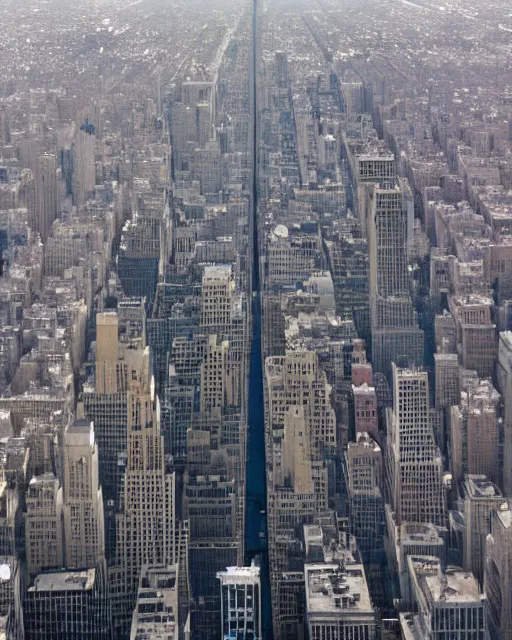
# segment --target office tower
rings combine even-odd
[[[304,416],[311,454],[315,460],[323,459],[322,453],[326,454],[336,446],[336,434],[335,415],[330,402],[331,387],[327,382],[325,373],[319,366],[318,356],[314,351],[303,351],[290,351],[283,357],[277,357],[267,358],[265,371],[269,397],[269,425],[272,431],[282,429],[284,424],[284,418],[289,407],[304,405]]]
[[[168,203],[159,189],[153,189],[149,182],[144,181],[134,198],[134,211],[131,219],[127,221],[123,227],[121,241],[117,258],[117,269],[124,293],[129,297],[146,298],[147,309],[151,309],[155,295],[158,277],[161,253],[165,248],[169,239],[167,235],[167,225],[169,213]]]
[[[282,486],[291,487],[296,494],[313,494],[314,490],[311,463],[312,459],[309,439],[307,433],[303,407],[290,407],[284,417],[284,434],[282,464]]]
[[[434,353],[435,365],[435,408],[448,409],[452,406],[458,404],[459,398],[459,366],[457,354],[447,353]]]
[[[509,501],[504,501],[499,509],[493,512],[491,519],[491,534],[487,536],[485,554],[485,592],[487,596],[486,605],[491,640],[512,640],[512,592],[511,588],[512,572],[512,514]]]
[[[176,464],[180,464],[186,459],[188,447],[187,442],[187,431],[192,421],[196,404],[196,388],[192,385],[181,385],[179,378],[176,374],[175,364],[170,364],[168,379],[164,384],[163,392],[161,394],[161,421],[163,434],[166,439],[166,450],[172,454]]]
[[[236,489],[234,480],[223,476],[214,475],[204,476],[193,476],[186,473],[184,480],[183,503],[183,513],[184,519],[189,521],[190,541],[213,539],[235,539],[236,527]]]
[[[397,525],[407,522],[414,523],[431,523],[441,526],[445,525],[446,516],[443,483],[443,466],[441,457],[436,445],[429,415],[429,392],[428,375],[424,370],[400,369],[393,362],[393,409],[388,409],[387,415],[388,443],[387,468],[389,492]]]
[[[127,392],[130,381],[137,380],[148,375],[149,365],[149,351],[145,344],[145,315],[139,300],[139,305],[130,311],[136,314],[136,321],[125,321],[123,308],[118,304],[118,312],[97,313],[96,318],[96,377],[95,386],[86,386],[80,398],[83,404],[84,417],[93,422],[99,458],[99,479],[105,501],[113,500],[117,502],[120,477],[122,473],[118,457],[127,449]]]
[[[56,569],[64,566],[62,530],[62,515],[63,511],[62,492],[59,481],[52,473],[46,473],[31,479],[27,491],[25,529],[27,568],[31,578],[44,569]]]
[[[349,443],[346,450],[344,470],[347,495],[350,530],[356,539],[364,564],[379,564],[383,561],[385,523],[383,498],[381,493],[382,483],[382,452],[377,443],[366,433],[358,433],[356,442]]]
[[[36,209],[35,222],[35,230],[39,232],[42,239],[45,243],[51,230],[51,226],[57,215],[58,209],[57,168],[56,158],[53,155],[46,154],[38,156],[36,164],[35,183]]]
[[[337,221],[336,229],[332,241],[327,241],[326,245],[328,253],[329,264],[333,279],[337,311],[340,315],[350,308],[359,336],[370,342],[370,329],[369,289],[368,274],[368,247],[366,238],[361,236],[360,224],[355,217],[348,216],[346,220]]]
[[[204,147],[213,135],[213,128],[215,112],[215,102],[216,88],[215,83],[198,74],[196,78],[189,78],[181,84],[181,90],[176,93],[175,99],[171,105],[170,123],[171,127],[171,141],[173,149],[173,159],[174,171],[188,170],[193,168],[192,160],[195,149]]]
[[[494,512],[499,510],[504,501],[500,489],[484,475],[466,475],[463,487],[464,513],[464,536],[463,540],[464,558],[464,568],[472,572],[479,583],[483,586],[486,560],[486,538],[491,532],[491,524]]]
[[[73,197],[74,203],[78,206],[82,206],[92,193],[95,187],[95,127],[87,119],[80,127],[79,131],[77,132],[73,149],[74,153],[73,166]]]
[[[0,556],[0,636],[4,631],[6,640],[24,640],[24,626],[22,602],[22,598],[25,581],[25,576],[18,558],[14,556]]]
[[[372,361],[375,371],[384,372],[389,378],[391,373],[391,363],[406,359],[409,366],[422,364],[423,358],[423,333],[418,327],[417,319],[410,296],[410,277],[408,269],[408,240],[409,226],[408,214],[404,201],[403,189],[397,184],[392,187],[385,187],[378,184],[372,184],[367,187],[367,205],[370,303],[372,334]]]
[[[496,325],[491,323],[480,325],[467,324],[462,326],[462,364],[467,369],[476,370],[480,377],[485,378],[493,376],[497,350],[496,339]]]
[[[489,380],[480,380],[476,379],[468,383],[463,383],[464,389],[461,393],[459,404],[450,408],[450,467],[455,485],[461,481],[463,474],[482,474],[495,483],[499,478],[499,456],[498,407],[500,397]]]
[[[10,120],[9,113],[4,105],[0,111],[0,140],[3,146],[7,146],[11,143]]]
[[[204,149],[195,149],[193,155],[193,169],[192,173],[195,179],[199,181],[201,186],[201,194],[206,197],[209,202],[217,202],[222,186],[221,163],[221,156],[218,140],[209,140]]]
[[[409,576],[408,561],[410,557],[421,555],[433,556],[440,562],[442,567],[446,567],[447,551],[445,542],[446,530],[431,524],[415,524],[405,523],[395,530],[388,526],[388,532],[390,536],[390,542],[394,545],[394,549],[388,555],[390,565],[397,574],[400,588],[400,592],[407,602],[407,597]]]
[[[272,478],[268,488],[268,528],[274,633],[277,638],[291,637],[298,632],[297,620],[291,621],[287,613],[289,595],[284,587],[287,573],[299,571],[300,543],[297,537],[297,527],[311,523],[315,515],[327,511],[329,491],[333,492],[328,480],[329,458],[336,444],[335,415],[330,403],[330,387],[326,381],[324,372],[320,370],[317,353],[308,351],[287,352],[286,357],[271,357],[266,360],[265,375],[268,397],[266,423],[269,436],[267,443],[267,455],[272,462]]]
[[[105,558],[105,540],[102,490],[99,484],[98,453],[93,424],[86,419],[73,421],[64,432],[63,447],[64,469],[63,492],[64,548],[65,566],[70,569],[92,568]]]
[[[174,564],[184,560],[178,556],[184,550],[179,538],[182,532],[178,524],[176,513],[175,475],[166,473],[164,460],[163,437],[160,432],[160,424],[154,389],[145,381],[132,381],[127,396],[127,457],[123,480],[123,492],[120,512],[116,516],[116,553],[115,564],[110,571],[115,628],[120,632],[127,629],[135,601],[141,568],[145,565]]]
[[[185,622],[181,616],[183,608],[183,604],[180,600],[179,582],[178,575],[179,569],[178,565],[153,565],[143,567],[140,576],[137,599],[132,618],[130,640],[145,640],[149,638],[153,640],[178,640],[181,636]]]
[[[359,386],[352,385],[352,389],[354,400],[355,436],[357,440],[358,434],[368,433],[374,439],[378,441],[380,439],[379,435],[378,414],[377,398],[375,388],[364,383]]]
[[[26,593],[23,606],[24,610],[25,640],[65,640],[72,638],[79,640],[89,640],[93,638],[100,640],[110,640],[112,636],[110,609],[108,597],[108,587],[105,564],[101,563],[98,567],[72,572],[66,571],[43,573],[36,577],[34,583]]]
[[[455,320],[453,315],[445,310],[442,315],[436,315],[434,322],[435,338],[436,348],[439,353],[450,353],[455,354],[457,350],[457,332]]]
[[[404,639],[443,640],[448,637],[455,636],[461,640],[488,640],[487,627],[484,608],[486,597],[480,591],[477,580],[471,573],[453,567],[443,570],[437,558],[418,555],[408,559],[411,589],[410,596],[414,613],[400,613],[401,628]]]
[[[496,370],[498,387],[503,399],[504,412],[503,421],[503,488],[506,496],[512,495],[512,332],[506,331],[499,334],[498,360]]]
[[[0,616],[4,617],[8,615],[15,597],[16,588],[19,587],[19,583],[16,587],[16,582],[19,581],[19,561],[13,556],[0,556]]]
[[[262,640],[261,582],[260,575],[260,567],[253,561],[250,567],[229,567],[224,571],[217,573],[217,577],[220,581],[221,597],[221,639],[225,640],[236,637],[242,640]]]
[[[202,280],[201,295],[201,326],[211,330],[224,331],[230,325],[232,309],[233,297],[235,290],[235,284],[232,272],[232,267],[225,265],[206,266]]]
[[[268,241],[266,251],[266,268],[268,288],[278,290],[284,287],[295,286],[297,282],[303,282],[308,279],[317,265],[320,258],[321,245],[319,236],[306,233],[301,233],[300,229],[290,229],[283,224],[278,224],[268,236]]]
[[[368,228],[368,240],[370,263],[370,289],[374,295],[384,299],[391,296],[399,296],[408,297],[410,290],[407,253],[407,217],[403,202],[403,194],[398,184],[390,189],[384,189],[375,184],[371,188],[369,193]]]
[[[207,637],[216,638],[221,622],[221,603],[216,574],[226,568],[226,560],[230,566],[243,562],[242,550],[243,543],[237,530],[237,486],[233,478],[219,475],[197,476],[186,474],[184,479],[183,498],[183,518],[188,519],[190,535],[189,570],[190,574],[191,608],[191,619],[195,637],[199,638],[202,632]]]
[[[21,494],[18,487],[9,487],[5,479],[0,485],[0,555],[15,555],[19,546],[19,541],[18,534],[22,515],[20,502]]]
[[[467,474],[483,474],[496,483],[499,478],[499,468],[498,447],[499,443],[498,424],[498,409],[500,397],[489,380],[482,380],[478,387],[470,391],[468,395],[467,440]]]
[[[96,319],[96,392],[101,394],[114,393],[118,390],[118,317],[116,313],[111,312],[97,314]]]
[[[377,640],[377,614],[373,607],[369,592],[363,565],[355,563],[345,564],[334,559],[314,564],[305,564],[306,614],[309,637],[313,640],[321,640],[325,638],[364,638],[368,640]]]
[[[221,599],[216,577],[218,572],[223,570],[227,566],[233,566],[242,561],[240,551],[240,541],[231,539],[208,540],[191,540],[189,547],[188,563],[190,580],[190,604],[191,640],[217,640],[221,626]]]
[[[201,366],[200,409],[201,414],[211,417],[216,417],[220,418],[222,410],[226,403],[227,383],[227,361],[229,345],[228,341],[218,342],[216,333],[208,336],[208,343],[205,350],[203,361]]]

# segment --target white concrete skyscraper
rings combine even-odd
[[[65,543],[65,564],[68,569],[76,569],[93,568],[105,555],[102,489],[99,485],[98,470],[98,451],[95,439],[93,423],[85,419],[74,421],[67,429],[64,435],[64,503],[63,508]]]

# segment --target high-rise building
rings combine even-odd
[[[218,265],[205,267],[202,283],[201,296],[201,326],[210,329],[225,330],[230,325],[235,286],[231,266]]]
[[[496,482],[499,478],[499,429],[498,406],[500,397],[489,380],[480,380],[476,379],[463,382],[463,390],[460,395],[460,400],[458,404],[451,407],[449,420],[450,444],[450,468],[455,486],[460,483],[464,474],[486,475],[489,480]]]
[[[364,638],[368,640],[377,640],[377,616],[371,601],[363,565],[359,564],[347,564],[328,562],[304,565],[305,577],[307,626],[310,640],[322,640],[326,638]]]
[[[185,563],[186,546],[179,540],[183,532],[178,523],[176,511],[175,474],[167,474],[164,461],[163,437],[160,432],[160,424],[153,387],[144,381],[132,381],[128,393],[127,456],[123,482],[122,508],[116,517],[116,559],[110,573],[112,592],[114,623],[119,633],[128,628],[138,588],[140,572],[144,565]]]
[[[430,556],[413,556],[408,559],[408,563],[411,587],[411,598],[415,613],[400,613],[400,620],[403,637],[407,640],[440,640],[452,636],[465,640],[488,640],[487,628],[484,605],[486,598],[481,592],[474,576],[470,573],[453,567],[443,570],[438,559]]]
[[[149,350],[145,344],[145,313],[140,304],[130,311],[136,314],[136,319],[128,321],[124,319],[122,307],[118,304],[118,312],[98,313],[96,317],[96,378],[94,387],[90,385],[85,386],[81,399],[84,416],[93,423],[99,458],[99,477],[104,499],[117,501],[120,478],[122,471],[118,459],[121,453],[127,450],[127,394],[130,381],[139,380],[148,375],[149,367]]]
[[[381,449],[368,433],[358,433],[356,442],[349,443],[345,454],[345,482],[347,490],[348,507],[350,530],[357,540],[358,545],[363,561],[372,564],[379,564],[383,561],[384,547],[384,533],[385,529],[384,504],[381,491],[382,487],[382,454]]]
[[[327,460],[336,443],[335,418],[329,399],[329,386],[326,382],[324,372],[320,371],[317,356],[313,351],[288,352],[285,357],[267,358],[265,372],[268,391],[268,413],[266,417],[268,433],[274,435],[267,446],[272,457],[272,483],[268,488],[268,516],[269,556],[271,580],[274,631],[275,637],[282,638],[298,633],[297,621],[292,622],[287,614],[289,593],[283,584],[288,573],[300,570],[300,541],[297,537],[297,527],[312,523],[316,514],[323,513],[327,510],[329,489]]]
[[[491,534],[487,536],[485,552],[485,592],[487,596],[486,603],[491,640],[512,640],[512,592],[511,588],[512,574],[512,514],[509,501],[504,501],[500,507],[491,515]]]
[[[179,171],[193,169],[192,160],[195,149],[204,147],[214,133],[213,128],[215,109],[215,101],[216,91],[214,82],[199,74],[196,78],[189,78],[181,84],[180,90],[172,104],[170,117],[174,170]]]
[[[464,568],[472,572],[483,587],[486,559],[486,538],[491,532],[491,524],[494,512],[499,510],[504,501],[503,497],[499,488],[482,475],[466,475],[463,487],[464,511],[464,535],[463,539],[464,559]]]
[[[369,270],[373,365],[375,371],[383,372],[390,378],[392,362],[406,361],[408,366],[421,365],[423,361],[423,333],[418,327],[417,318],[410,295],[410,277],[408,269],[408,238],[410,221],[402,188],[397,184],[391,187],[375,183],[367,186],[366,210],[368,235]]]
[[[359,386],[353,385],[352,389],[354,398],[355,435],[366,433],[370,434],[373,439],[379,440],[378,408],[377,403],[377,398],[375,388],[364,383]]]
[[[0,553],[3,555],[15,555],[19,547],[18,533],[22,516],[20,500],[21,495],[18,487],[9,487],[7,481],[4,481],[0,483]],[[36,555],[44,550],[39,549]],[[36,542],[36,545],[40,544]]]
[[[35,185],[36,205],[35,226],[35,230],[39,232],[43,241],[45,243],[51,230],[51,226],[57,215],[58,209],[57,168],[56,156],[48,154],[38,156],[36,164]]]
[[[80,127],[76,135],[74,147],[73,180],[73,190],[74,202],[79,206],[83,205],[94,190],[95,184],[95,127],[87,119]]]
[[[434,355],[435,363],[435,408],[446,409],[459,403],[459,366],[457,354],[447,353],[437,353]]]
[[[111,312],[97,314],[96,321],[96,393],[104,394],[117,392],[119,387],[118,376],[118,317],[116,313]]]
[[[499,390],[502,396],[504,408],[503,433],[503,486],[505,494],[508,496],[512,495],[512,332],[506,331],[499,334],[498,361],[496,367],[496,371]]]
[[[27,509],[25,524],[27,568],[30,576],[34,576],[44,569],[57,569],[64,566],[62,527],[62,514],[63,510],[62,491],[58,478],[52,473],[45,474],[32,478],[29,484],[26,497]]]
[[[443,465],[440,453],[436,445],[429,413],[430,409],[428,375],[425,371],[409,369],[399,369],[393,362],[393,409],[387,411],[388,445],[387,464],[388,486],[396,521],[399,525],[406,522],[415,523],[432,523],[443,527],[446,522],[446,514],[443,481]]]
[[[121,241],[117,258],[117,269],[125,295],[136,298],[146,298],[147,306],[151,309],[155,295],[158,278],[160,257],[165,257],[165,250],[170,242],[168,235],[169,229],[169,208],[165,192],[153,187],[149,181],[143,181],[134,198],[134,210],[132,218],[126,222],[123,228]]]
[[[0,638],[4,633],[5,640],[24,640],[24,620],[22,604],[22,598],[26,580],[22,565],[16,556],[0,556]]]
[[[228,640],[235,638],[242,640],[263,640],[260,567],[253,562],[250,567],[229,567],[224,571],[217,573],[217,577],[220,581],[221,595],[222,640]]]
[[[33,585],[27,591],[24,602],[24,623],[26,640],[65,640],[72,638],[79,640],[111,640],[112,634],[106,565],[102,563],[96,567],[74,572],[66,571],[43,573],[36,577]]]
[[[133,614],[131,629],[130,640],[177,640],[182,636],[185,624],[181,617],[183,607],[180,599],[178,573],[179,569],[178,565],[153,565],[143,567],[140,576],[137,600]]]
[[[105,540],[102,490],[99,484],[98,453],[93,423],[85,419],[73,421],[64,434],[63,468],[64,472],[63,489],[63,505],[65,565],[68,569],[94,568],[105,556]]]

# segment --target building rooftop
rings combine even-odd
[[[235,566],[227,567],[225,571],[217,573],[217,578],[221,580],[221,584],[252,583],[259,583],[260,579],[260,567],[253,564],[249,567],[241,567]]]
[[[232,265],[207,265],[204,269],[204,279],[210,279],[208,280],[230,278],[232,273]]]
[[[455,570],[447,569],[445,576],[437,574],[424,577],[424,591],[428,590],[427,594],[435,604],[445,603],[480,602],[481,596],[476,578],[472,573],[459,570]]]
[[[68,572],[64,571],[60,572],[45,573],[39,574],[35,579],[34,584],[28,591],[88,591],[92,589],[94,585],[95,575],[95,569],[82,570],[84,571]]]
[[[400,538],[402,545],[421,544],[444,544],[438,528],[433,524],[429,523],[423,524],[404,523],[401,527],[401,531]]]
[[[466,475],[465,489],[469,498],[483,498],[502,497],[502,493],[498,486],[488,480],[487,476],[483,475]]]
[[[337,563],[305,564],[306,597],[309,616],[316,614],[336,614],[341,617],[364,613],[373,614],[373,609],[362,564],[355,564],[345,568]]]

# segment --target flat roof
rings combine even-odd
[[[363,564],[352,564],[344,568],[337,563],[314,563],[305,565],[306,594],[308,614],[323,613],[349,617],[354,613],[359,614],[364,613],[373,614],[374,610],[371,601],[364,571]]]
[[[86,570],[70,572],[57,572],[45,573],[39,574],[35,579],[34,584],[28,591],[87,591],[92,589],[94,585],[95,575],[95,568]]]

